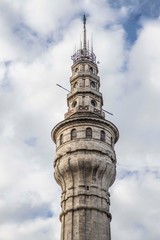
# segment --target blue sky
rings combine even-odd
[[[82,30],[82,17],[85,12],[87,16],[87,35],[89,40],[93,34],[94,51],[100,64],[98,65],[104,104],[103,108],[113,113],[113,116],[106,115],[107,119],[111,121],[120,129],[120,139],[116,146],[117,160],[117,178],[110,190],[111,194],[111,212],[113,217],[111,225],[112,235],[112,240],[122,240],[126,239],[135,240],[159,240],[160,232],[159,228],[160,216],[159,200],[160,196],[160,149],[159,145],[160,133],[160,114],[159,110],[160,94],[160,5],[158,0],[133,1],[77,0],[67,0],[63,2],[48,0],[1,0],[0,5],[0,104],[0,147],[1,151],[0,186],[0,239],[7,240],[32,240],[39,239],[58,240],[60,236],[60,224],[59,220],[60,206],[60,189],[53,177],[53,163],[55,155],[55,146],[51,140],[50,133],[55,124],[64,119],[64,115],[67,111],[66,92],[56,86],[56,82],[69,90],[69,79],[71,75],[71,57],[76,45],[78,49]]]

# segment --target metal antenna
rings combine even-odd
[[[84,13],[83,22],[83,27],[84,29],[83,36],[84,34],[83,39],[84,37],[83,42],[83,47],[85,51],[86,49],[86,17]]]
[[[91,39],[91,52],[93,52],[93,34],[92,32]]]
[[[113,114],[103,109],[102,108],[103,111],[113,116]]]
[[[80,35],[80,49],[82,49],[82,45],[81,34]]]
[[[71,92],[67,89],[58,84],[56,84],[57,86],[65,90],[70,93]]]

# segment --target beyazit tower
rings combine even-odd
[[[103,103],[102,95],[99,91],[100,85],[100,79],[98,75],[98,69],[96,61],[96,57],[92,49],[90,51],[86,43],[86,19],[84,15],[83,24],[84,29],[83,46],[72,57],[73,63],[72,68],[72,75],[70,79],[71,90],[67,97],[68,111],[65,115],[65,119],[56,125],[52,131],[52,138],[56,145],[56,156],[54,164],[55,174],[55,179],[62,189],[61,204],[62,211],[60,215],[61,225],[61,240],[111,240],[110,227],[111,215],[109,211],[110,201],[110,195],[108,191],[109,187],[113,184],[116,174],[116,158],[114,146],[118,139],[119,133],[115,125],[109,121],[105,119],[105,115],[102,109]]]

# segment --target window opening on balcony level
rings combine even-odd
[[[105,132],[102,130],[101,129],[100,136],[100,140],[104,142],[105,142]]]
[[[77,137],[77,133],[76,129],[72,129],[71,132],[71,140],[75,139]]]
[[[88,127],[87,129],[86,127],[86,138],[87,138],[91,139],[92,137],[92,129]]]

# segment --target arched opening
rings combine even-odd
[[[64,144],[63,143],[63,134],[61,134],[60,137],[60,145]]]
[[[101,129],[100,136],[100,140],[104,142],[105,142],[105,132],[102,130]]]
[[[97,106],[97,102],[96,101],[92,99],[91,102],[92,106],[96,107]]]
[[[111,136],[111,147],[113,144],[113,138]]]
[[[77,88],[78,84],[78,82],[75,82],[73,86],[73,88]]]
[[[77,103],[76,99],[74,102],[73,100],[72,107],[72,108],[76,107]]]
[[[93,67],[89,67],[91,73],[93,73]]]
[[[88,127],[87,129],[86,127],[86,138],[87,138],[91,139],[92,137],[92,129]]]
[[[77,134],[76,129],[72,129],[71,132],[71,140],[75,139],[77,136]]]
[[[94,81],[91,81],[90,84],[91,87],[94,88],[96,87],[96,85]]]

